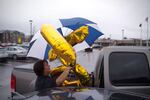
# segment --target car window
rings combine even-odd
[[[18,48],[11,47],[6,50],[12,51],[16,51],[17,49]]]
[[[17,49],[18,48],[13,48],[13,51],[16,51]]]
[[[23,50],[20,48],[18,48],[18,50]]]
[[[12,51],[14,49],[12,48],[8,48],[9,51]]]
[[[17,47],[18,50],[23,50],[25,49],[21,47]]]
[[[110,71],[109,75],[111,83],[116,86],[143,86],[150,85],[150,77],[149,66],[147,58],[145,54],[143,53],[125,53],[114,52],[113,54],[112,52],[109,58],[109,71]]]
[[[7,50],[10,50],[10,48],[7,48]]]

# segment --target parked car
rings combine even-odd
[[[28,51],[29,50],[29,46],[22,45],[21,47],[27,50]]]
[[[16,45],[19,46],[27,50],[29,49],[29,43],[22,43],[24,44],[20,44]]]
[[[108,90],[122,90],[143,94],[150,95],[150,49],[145,47],[130,47],[116,46],[112,46],[110,47],[105,47],[101,50],[97,50],[95,49],[90,52],[84,52],[78,53],[77,58],[77,63],[78,63],[85,67],[88,71],[90,73],[89,69],[91,69],[94,74],[93,82],[92,86],[102,88],[104,88]],[[17,66],[13,69],[11,81],[13,81],[11,85],[12,86],[12,90],[18,93],[22,94],[34,91],[34,88],[36,77],[35,73],[33,71],[33,64],[29,64],[27,65]]]
[[[55,87],[57,88],[46,89],[41,91],[37,91],[29,93],[23,96],[24,95],[18,95],[13,97],[12,100],[21,100],[19,99],[28,100],[150,100],[150,97],[146,95],[142,95],[130,92],[124,91],[112,90],[108,90],[100,88],[96,88],[80,87]]]
[[[17,46],[10,46],[6,48],[6,52],[8,53],[8,57],[15,59],[20,58],[25,58],[27,54],[27,50],[21,47]]]
[[[0,61],[3,61],[1,62],[5,61],[4,62],[7,61],[8,55],[8,53],[7,53],[5,48],[4,47],[0,47]]]

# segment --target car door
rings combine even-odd
[[[150,94],[150,71],[149,67],[148,54],[147,52],[143,50],[144,51],[136,50],[122,50],[118,51],[115,51],[108,53],[107,57],[105,59],[105,64],[104,62],[106,68],[104,68],[105,72],[105,76],[106,76],[105,80],[106,84],[106,88],[113,89],[121,89],[130,91],[140,93],[146,94]],[[106,63],[107,61],[107,65]]]
[[[0,48],[0,58],[4,57],[3,56],[3,52],[4,54],[3,49],[4,48]]]
[[[15,48],[11,47],[8,47],[7,50],[8,56],[11,57],[15,54]]]

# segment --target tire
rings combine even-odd
[[[12,56],[13,60],[17,60],[18,56],[17,58],[17,55],[14,55]]]

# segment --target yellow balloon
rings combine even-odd
[[[88,26],[83,26],[78,29],[74,31],[67,36],[65,38],[69,44],[71,44],[73,46],[77,44],[78,43],[79,43],[83,42],[89,33],[88,32]]]
[[[81,26],[81,27],[74,31],[70,33],[70,34],[65,37],[66,41],[71,45],[73,46],[79,43],[83,42],[89,33],[88,32],[88,26]],[[48,59],[51,61],[55,60],[57,58],[57,54],[55,53],[53,49],[51,49],[48,54]],[[60,58],[60,59],[64,64],[65,62],[66,61],[62,61],[64,60]]]
[[[52,61],[56,59],[57,57],[57,55],[53,49],[51,49],[50,51],[49,49],[48,56],[49,61]]]
[[[63,64],[67,66],[71,66],[75,65],[76,61],[76,56],[75,51],[71,45],[64,39],[60,33],[58,33],[58,32],[54,27],[49,24],[44,24],[43,26],[42,24],[41,33],[42,35],[45,39],[52,47],[57,55],[60,59]]]

